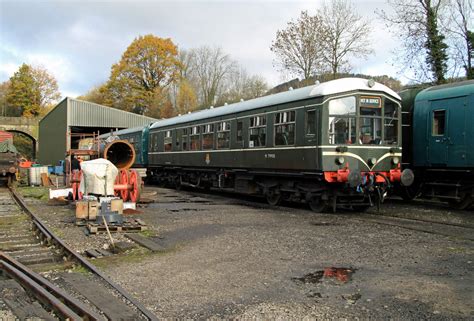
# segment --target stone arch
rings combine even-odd
[[[29,138],[32,142],[32,149],[33,159],[37,159],[36,158],[38,147],[38,140],[28,132],[16,129],[7,129],[6,132],[18,133],[23,135]]]

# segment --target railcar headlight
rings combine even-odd
[[[344,164],[345,159],[343,158],[345,157],[340,156],[335,159],[335,163],[338,165],[340,165]]]
[[[376,164],[377,160],[376,158],[372,157],[373,158],[369,158],[368,162],[370,166],[372,166]]]
[[[392,158],[392,162],[394,165],[398,165],[400,161],[399,157],[394,157]]]

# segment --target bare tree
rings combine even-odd
[[[257,75],[249,76],[246,70],[242,67],[230,74],[226,80],[224,85],[223,92],[219,97],[216,105],[222,105],[225,103],[232,103],[240,101],[241,99],[246,100],[256,98],[264,95],[268,89],[268,86],[266,82],[262,77]]]
[[[318,15],[313,16],[309,15],[307,11],[302,11],[299,18],[295,21],[288,22],[285,29],[277,31],[276,38],[272,43],[270,49],[277,55],[276,65],[285,71],[289,71],[296,76],[301,76],[308,79],[312,74],[322,73],[322,39],[323,25],[321,19]]]
[[[324,63],[328,65],[333,76],[341,72],[350,72],[350,67],[348,58],[351,56],[359,58],[366,58],[369,54],[373,53],[371,46],[370,38],[371,26],[369,21],[357,13],[353,5],[348,0],[332,0],[329,4],[324,3],[318,13],[322,22],[324,41],[321,43],[324,50],[321,51]]]
[[[404,67],[410,68],[415,74],[416,80],[420,81],[433,80],[437,83],[443,83],[447,67],[447,63],[448,57],[446,53],[447,47],[444,36],[439,31],[438,26],[440,19],[440,11],[445,0],[387,0],[393,9],[393,14],[388,14],[384,11],[379,12],[380,17],[385,21],[389,30],[397,36],[401,42],[403,50],[399,57]]]
[[[221,93],[224,79],[236,70],[237,63],[231,59],[229,55],[224,53],[220,47],[212,48],[205,46],[199,48],[190,50],[192,58],[189,68],[191,73],[188,77],[192,78],[195,77],[199,91],[198,90],[198,95],[201,107],[208,107],[215,104],[218,96]]]
[[[471,0],[450,0],[448,8],[448,19],[446,19],[445,27],[446,31],[449,36],[451,48],[453,52],[453,58],[455,65],[460,67],[465,70],[466,77],[473,80],[474,76],[473,56],[474,54],[474,35],[473,31],[474,23],[474,6]]]

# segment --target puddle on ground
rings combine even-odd
[[[292,278],[294,281],[299,282],[306,284],[314,284],[322,282],[323,278],[325,279],[329,279],[334,278],[342,283],[346,283],[351,280],[352,275],[354,274],[356,270],[352,268],[338,267],[329,267],[322,270],[309,273],[301,277]]]
[[[348,282],[351,278],[354,273],[355,273],[355,269],[349,268],[344,268],[328,267],[330,268],[325,268],[323,276],[327,278],[335,278],[340,281],[344,283]]]
[[[319,283],[323,277],[324,273],[324,272],[322,269],[321,271],[317,271],[310,273],[298,278],[291,278],[295,281],[301,282],[305,284],[310,284]]]

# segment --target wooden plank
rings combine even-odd
[[[108,227],[111,233],[113,232],[117,233],[126,232],[137,232],[142,231],[147,229],[147,227],[145,226],[133,225],[115,226],[113,225]],[[87,227],[89,231],[90,234],[105,233],[106,229],[105,225],[94,225],[88,224]]]
[[[78,292],[82,295],[87,298],[88,301],[104,313],[109,320],[138,320],[141,316],[120,299],[114,296],[111,292],[85,276],[78,273],[62,273],[62,278]]]
[[[90,249],[85,251],[86,255],[93,258],[102,257],[102,254],[94,249]]]
[[[143,236],[139,234],[125,234],[125,238],[126,237],[135,242],[150,250],[155,252],[158,251],[163,251],[164,249],[163,247],[149,238]]]
[[[50,186],[50,181],[47,173],[41,173],[41,177],[42,185],[45,186]]]
[[[98,251],[103,256],[107,257],[105,256],[111,256],[112,254],[112,253],[106,250],[102,249],[97,249],[97,253]]]
[[[39,302],[33,300],[17,282],[11,279],[0,281],[0,296],[2,300],[19,320],[35,319],[46,320],[57,320],[41,306]]]

